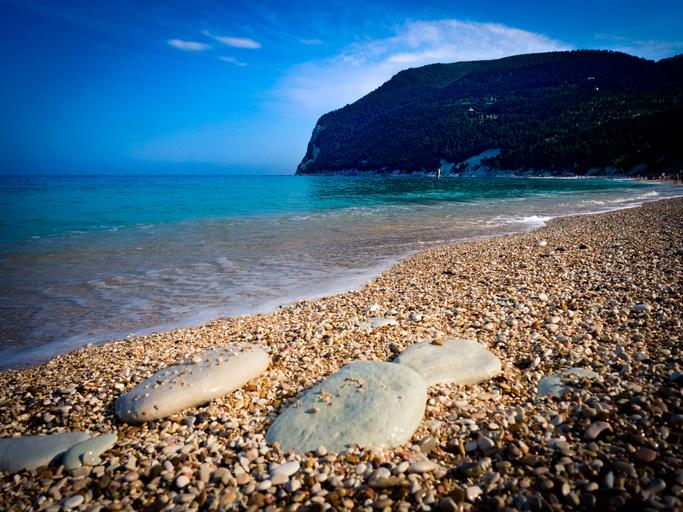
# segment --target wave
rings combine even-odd
[[[506,222],[509,224],[523,224],[535,227],[539,227],[543,225],[548,221],[555,217],[551,216],[541,215],[528,215],[530,216],[517,217],[509,218]]]

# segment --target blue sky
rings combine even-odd
[[[572,2],[445,1],[399,2],[316,1],[180,2],[71,0],[0,0],[0,173],[293,173],[319,115],[358,99],[402,69],[435,62],[494,58],[528,52],[581,48],[616,49],[655,60],[683,52],[683,2],[602,2],[579,0]]]

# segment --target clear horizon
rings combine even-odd
[[[434,0],[417,6],[407,2],[375,3],[370,7],[360,2],[293,2],[201,2],[185,5],[179,2],[117,3],[79,1],[0,0],[2,36],[0,98],[2,117],[0,144],[0,175],[249,174],[292,174],[302,157],[318,116],[362,97],[402,69],[433,63],[495,58],[524,53],[577,49],[609,49],[655,60],[683,53],[683,4],[657,1],[644,10],[640,2],[623,2],[618,9],[608,2],[553,5],[537,2],[474,5]]]

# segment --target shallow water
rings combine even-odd
[[[0,368],[32,363],[83,344],[184,325],[194,325],[222,316],[270,310],[291,300],[319,296],[355,288],[399,258],[422,248],[528,230],[557,215],[603,211],[635,205],[645,201],[683,194],[683,187],[603,180],[476,179],[384,178],[257,176],[99,177],[0,177]]]

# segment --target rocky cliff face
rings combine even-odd
[[[644,173],[683,161],[683,149],[678,139],[683,130],[683,56],[654,62],[615,52],[599,51],[578,51],[523,55],[496,60],[431,65],[403,71],[371,93],[352,104],[322,116],[314,129],[306,154],[297,170],[297,174],[365,173],[434,173],[442,166],[442,173],[461,175],[562,175]]]

